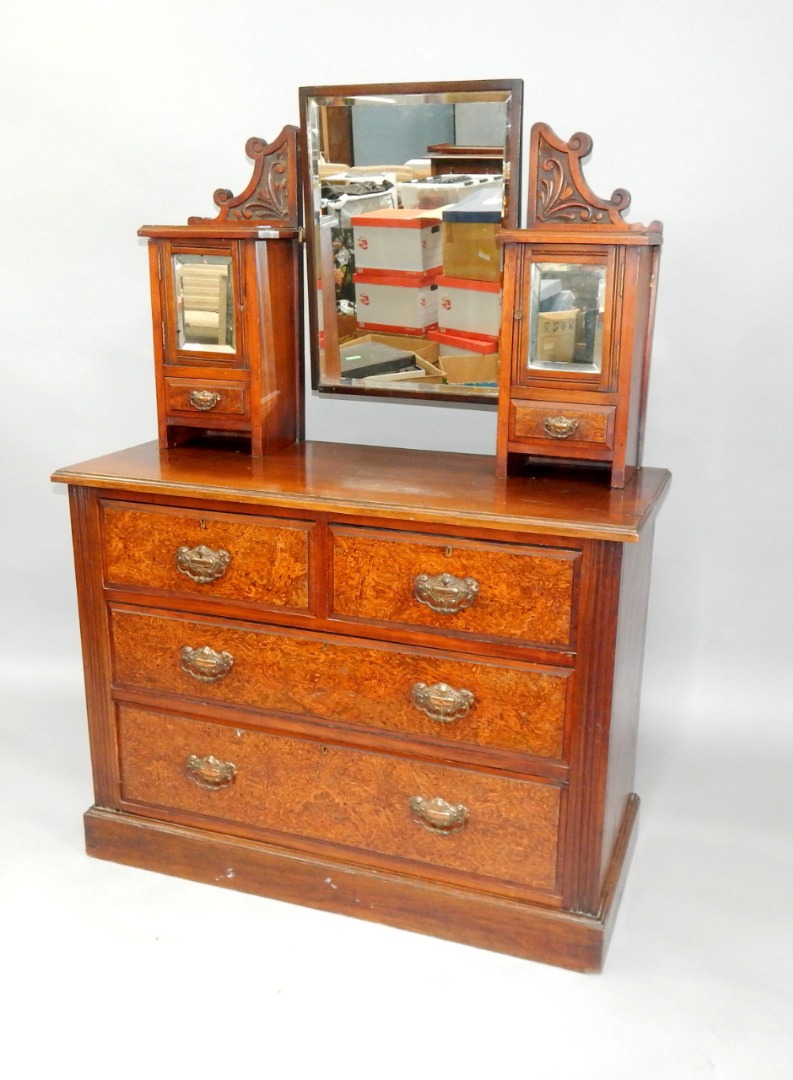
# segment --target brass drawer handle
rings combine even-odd
[[[203,411],[209,411],[215,408],[221,402],[221,393],[204,389],[191,391],[189,398],[190,403],[196,410]]]
[[[469,577],[462,579],[448,573],[431,576],[423,573],[414,577],[414,597],[420,603],[424,604],[437,613],[453,614],[471,607],[479,592],[480,587],[476,579]]]
[[[224,575],[229,565],[231,557],[229,552],[222,549],[214,550],[204,545],[192,548],[182,545],[176,549],[175,556],[178,570],[187,576],[193,581],[202,584],[211,583]]]
[[[468,809],[462,804],[453,805],[438,797],[427,799],[420,796],[412,796],[409,800],[409,806],[413,820],[433,833],[448,834],[461,830],[466,824],[468,817]]]
[[[233,666],[234,660],[232,655],[226,651],[217,652],[208,646],[194,648],[186,645],[181,648],[180,654],[182,670],[200,682],[211,683],[218,681],[227,675]]]
[[[455,689],[448,684],[442,682],[431,685],[421,682],[416,682],[411,689],[412,704],[431,719],[440,723],[446,723],[465,718],[475,703],[475,695],[468,689]]]
[[[578,429],[579,423],[578,419],[560,416],[546,416],[543,422],[543,426],[546,433],[553,438],[562,439],[570,438]]]
[[[201,757],[190,754],[185,761],[185,769],[188,778],[198,786],[207,790],[219,790],[232,784],[236,775],[236,766],[229,762],[220,761],[213,756]]]

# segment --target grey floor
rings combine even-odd
[[[0,903],[3,919],[3,1075],[17,1079],[71,1075],[87,1078],[165,1077],[390,1078],[544,1077],[553,1080],[683,1080],[701,1077],[761,1080],[793,1077],[793,873],[790,838],[793,802],[789,763],[776,754],[745,760],[745,729],[735,728],[733,745],[715,745],[706,725],[681,739],[679,725],[665,737],[664,717],[644,716],[638,786],[643,802],[637,850],[605,971],[601,976],[583,976],[383,927],[89,859],[83,852],[81,815],[92,800],[80,673],[70,670],[28,680],[23,671],[3,692]]]

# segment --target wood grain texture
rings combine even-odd
[[[332,614],[365,620],[431,628],[448,635],[470,634],[482,638],[518,639],[531,644],[570,646],[574,640],[573,607],[577,552],[554,549],[533,549],[516,546],[478,545],[444,537],[433,538],[336,527],[332,528],[333,589]],[[452,614],[439,613],[415,599],[413,578],[422,573],[430,575],[449,573],[463,579],[469,577],[479,582],[479,592],[471,607]]]
[[[116,687],[147,690],[263,710],[363,726],[370,729],[405,733],[448,742],[500,748],[551,758],[562,758],[571,670],[485,661],[475,662],[427,650],[412,650],[311,634],[253,627],[217,620],[184,619],[161,613],[117,607],[112,610],[112,633]],[[421,681],[430,685],[443,682],[473,691],[476,701],[468,716],[443,725],[429,718],[411,702],[412,685]],[[184,645],[229,653],[234,658],[230,672],[213,684],[201,683],[180,667],[180,650]]]
[[[232,503],[238,510],[247,505],[351,516],[411,523],[424,522],[436,530],[442,526],[548,536],[557,542],[577,538],[637,542],[647,520],[656,513],[666,495],[671,477],[667,470],[647,468],[637,471],[623,489],[610,489],[608,476],[540,469],[533,475],[497,478],[493,457],[317,442],[302,443],[258,460],[230,451],[184,447],[162,452],[151,442],[58,471],[52,477],[56,482],[180,498]]]
[[[414,862],[552,891],[555,887],[561,792],[558,787],[338,747],[329,742],[315,742],[228,727],[121,705],[118,711],[120,756],[123,800],[157,808],[189,812],[232,823],[237,822],[288,836],[314,838],[348,847],[381,853]],[[451,834],[433,833],[412,819],[408,801],[416,795],[465,805],[469,815],[465,828]],[[211,755],[237,768],[232,785],[215,791],[204,790],[187,777],[184,764],[190,755]]]
[[[216,416],[230,417],[249,417],[248,386],[244,383],[218,380],[211,377],[212,373],[208,372],[207,377],[195,379],[186,379],[166,378],[166,405],[167,415],[179,414],[180,422],[184,423],[187,418],[206,425]],[[206,412],[196,407],[191,398],[194,393],[200,393],[207,391],[217,394],[219,400]]]
[[[532,403],[524,401],[513,401],[511,409],[510,432],[511,439],[540,440],[543,445],[542,452],[564,456],[565,448],[582,444],[597,444],[604,448],[613,446],[614,407],[578,405],[565,402],[552,402]],[[545,426],[546,418],[559,416],[576,422],[577,428],[569,438],[554,438],[548,435]]]
[[[310,523],[265,519],[251,515],[215,514],[169,508],[142,507],[127,503],[107,501],[103,505],[103,527],[107,584],[114,586],[127,586],[171,593],[260,603],[268,607],[309,608],[309,543]],[[197,583],[177,568],[175,552],[182,545],[192,548],[200,545],[228,551],[231,557],[226,573],[216,580],[205,584]]]

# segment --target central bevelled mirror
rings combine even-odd
[[[497,397],[501,295],[501,252],[495,236],[501,228],[519,225],[522,83],[519,79],[474,82],[318,87],[300,89],[306,210],[307,270],[313,386],[320,391],[354,394],[413,396],[444,400],[495,401]]]

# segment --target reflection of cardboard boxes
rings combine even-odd
[[[391,385],[398,386],[403,383],[442,384],[445,379],[444,373],[437,364],[438,346],[424,338],[405,335],[368,334],[360,336],[344,344],[341,348],[343,373],[345,368],[345,359],[376,356],[384,349],[384,355],[393,353],[408,359],[402,366],[406,370],[389,370],[385,369],[362,376],[366,385]]]
[[[358,335],[345,344],[350,345],[368,342],[379,342],[399,349],[403,349],[428,362],[432,365],[436,363],[439,355],[439,348],[437,344],[422,336],[378,333],[374,334]]]
[[[437,302],[437,321],[440,328],[460,334],[481,337],[498,337],[500,331],[501,313],[501,289],[499,283],[443,276],[437,278],[438,287]]]
[[[499,341],[498,337],[472,336],[437,328],[427,331],[427,338],[437,344],[438,356],[482,355],[499,353]]]
[[[574,308],[562,311],[537,313],[537,324],[536,360],[540,362],[569,363],[574,360],[575,352],[578,309]]]
[[[501,191],[477,190],[474,194],[458,203],[443,210],[442,241],[443,273],[448,276],[497,283],[501,282],[501,250],[495,238],[501,226],[503,208]]]
[[[412,352],[375,341],[353,341],[340,346],[341,379],[357,379],[378,375],[403,371],[415,366],[415,357]]]
[[[368,272],[427,274],[441,267],[441,223],[439,215],[427,211],[412,209],[390,209],[357,215],[352,218],[355,261],[357,270]]]
[[[439,365],[443,371],[448,384],[496,386],[498,382],[499,354],[477,355],[466,354],[441,356],[439,360]]]
[[[365,329],[422,336],[424,331],[437,324],[438,316],[437,294],[438,295],[437,277],[407,274],[389,275],[366,272],[359,272],[354,275],[357,320],[360,327]]]

